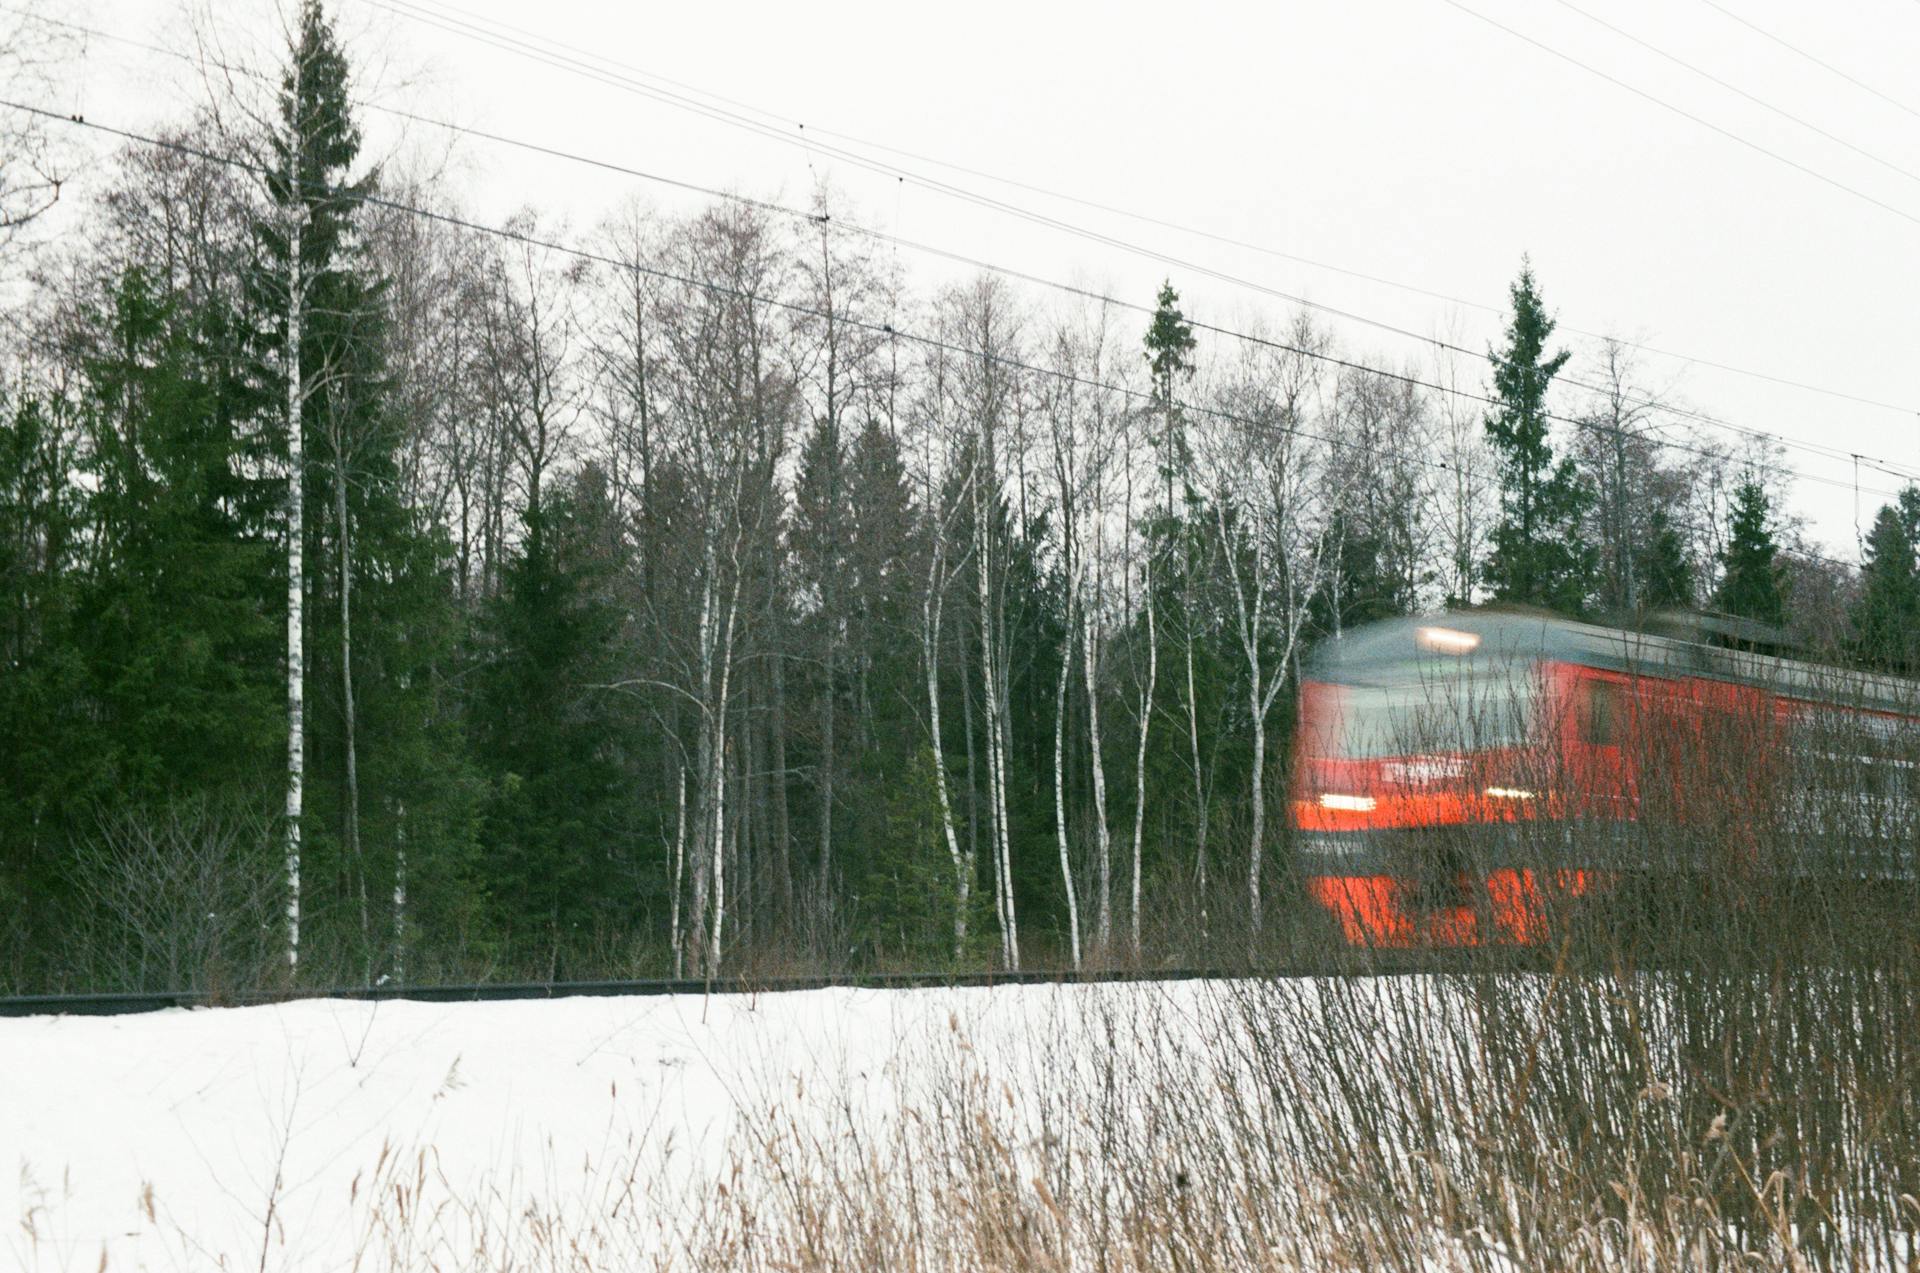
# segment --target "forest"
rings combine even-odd
[[[1202,322],[1170,279],[1152,298],[1043,287],[990,269],[930,288],[824,184],[801,209],[742,196],[668,214],[636,200],[598,226],[565,228],[535,207],[490,225],[364,146],[350,62],[318,0],[308,0],[279,64],[158,137],[122,143],[76,229],[26,254],[31,223],[61,192],[0,181],[0,258],[12,279],[0,344],[0,992],[874,969],[1077,967],[1208,961],[1260,949],[1294,912],[1284,815],[1295,680],[1314,646],[1373,618],[1476,604],[1528,605],[1613,623],[1696,606],[1769,624],[1805,656],[1911,671],[1920,661],[1920,490],[1900,491],[1871,517],[1860,564],[1821,556],[1786,501],[1791,474],[1774,439],[1721,429],[1651,387],[1625,340],[1573,358],[1558,339],[1545,285],[1521,259],[1497,345],[1408,361],[1345,345],[1313,310]],[[62,125],[6,123],[16,147]]]

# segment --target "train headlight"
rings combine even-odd
[[[1534,799],[1536,793],[1530,790],[1496,786],[1490,786],[1484,789],[1484,795],[1490,799],[1517,801],[1526,801]]]
[[[1415,636],[1417,647],[1435,652],[1462,657],[1477,648],[1481,641],[1480,634],[1442,627],[1427,626],[1417,629]]]
[[[1377,806],[1377,800],[1370,796],[1335,793],[1324,793],[1318,798],[1321,807],[1331,810],[1358,812],[1372,812]]]

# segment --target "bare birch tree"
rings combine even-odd
[[[1304,424],[1319,415],[1323,381],[1320,364],[1309,355],[1325,341],[1303,316],[1295,321],[1284,349],[1271,345],[1246,345],[1216,395],[1221,411],[1208,431],[1202,451],[1210,518],[1230,600],[1233,635],[1244,665],[1244,691],[1252,745],[1246,899],[1252,934],[1257,938],[1262,926],[1268,722],[1275,703],[1290,676],[1312,598],[1322,585],[1327,564],[1328,530],[1341,495],[1338,473],[1318,460],[1302,436]]]
[[[785,293],[784,263],[767,222],[758,213],[734,207],[711,210],[680,230],[669,247],[674,271],[698,283],[674,288],[667,297],[665,399],[674,420],[667,444],[686,483],[698,537],[689,566],[697,617],[692,648],[681,653],[673,689],[696,713],[691,888],[687,941],[706,974],[718,972],[724,952],[733,762],[731,709],[750,611],[751,553],[777,526],[774,475],[797,399],[789,372],[779,358],[780,331],[769,299]]]
[[[1007,695],[1009,672],[1005,603],[1007,474],[1019,472],[1019,436],[1014,422],[1022,386],[1013,364],[1020,363],[1019,326],[1010,289],[995,276],[985,276],[946,295],[942,304],[942,330],[945,341],[961,350],[945,383],[955,417],[969,432],[966,457],[979,654],[988,783],[988,816],[1003,961],[1014,970],[1020,963],[1017,910],[1013,886],[1008,793],[1009,729]]]
[[[58,202],[72,166],[72,155],[42,117],[15,110],[0,110],[0,253],[4,251],[20,231],[47,212]],[[7,85],[7,95],[25,99],[27,104],[56,108],[53,96],[60,67],[78,51],[79,42],[74,30],[51,14],[33,9],[10,9],[0,13],[0,84]]]

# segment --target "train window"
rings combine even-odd
[[[1483,678],[1455,678],[1391,686],[1344,686],[1338,720],[1326,731],[1327,755],[1363,758],[1464,751],[1517,746],[1529,739],[1536,697],[1529,677],[1494,676]]]
[[[1622,687],[1613,681],[1594,679],[1585,682],[1585,701],[1581,719],[1581,741],[1589,745],[1608,747],[1619,746],[1624,729],[1625,702]]]

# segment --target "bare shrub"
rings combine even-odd
[[[276,967],[282,894],[271,820],[242,802],[192,799],[150,809],[106,809],[98,815],[94,834],[76,843],[70,867],[83,916],[74,951],[75,963],[89,970],[88,984],[100,989],[232,991],[269,985]]]

